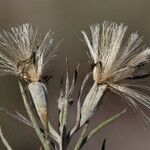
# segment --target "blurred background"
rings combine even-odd
[[[64,39],[57,53],[57,58],[51,63],[51,74],[53,77],[49,83],[49,103],[50,119],[53,125],[57,128],[57,99],[59,95],[59,86],[61,77],[64,73],[65,69],[65,58],[68,58],[71,72],[75,69],[76,65],[80,62],[81,66],[78,81],[78,86],[74,95],[72,95],[76,98],[80,84],[86,73],[90,72],[90,69],[85,51],[85,46],[81,40],[82,39],[81,30],[89,31],[88,26],[90,24],[97,23],[101,23],[106,20],[114,21],[118,23],[122,22],[128,25],[128,34],[137,31],[144,36],[144,44],[150,45],[150,0],[62,0],[0,0],[0,27],[6,30],[13,26],[17,26],[24,23],[30,23],[44,33],[50,29],[56,32],[55,33],[56,40]],[[115,122],[104,129],[92,139],[89,143],[84,146],[83,150],[99,150],[103,140],[107,138],[106,146],[106,150],[146,150],[150,149],[150,127],[146,128],[138,118],[135,112],[129,108],[128,113]],[[15,120],[0,112],[0,124],[2,127],[4,133],[10,143],[15,150],[38,150],[40,146],[40,143],[34,132],[30,127],[26,126]],[[24,108],[18,86],[17,80],[15,77],[5,76],[0,78],[0,106],[13,112],[16,110],[27,116]],[[105,100],[102,107],[98,111],[94,118],[91,121],[89,130],[94,127],[100,122],[106,119],[116,113],[120,112],[123,108],[128,106],[120,100],[120,98],[114,94],[106,93],[104,98]],[[69,127],[72,127],[75,119],[76,111],[75,103],[71,109]],[[70,146],[69,149],[72,150],[78,136],[77,133]],[[92,84],[92,79],[84,92],[86,94]],[[5,148],[0,141],[0,150],[5,150]],[[140,84],[146,82],[150,79],[147,78],[146,80],[142,80]]]

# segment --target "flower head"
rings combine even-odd
[[[145,48],[141,47],[142,39],[137,33],[132,33],[128,39],[126,43],[124,40],[125,34],[127,30],[127,26],[126,26],[122,24],[119,25],[115,23],[104,22],[101,26],[99,24],[90,26],[90,28],[92,36],[92,43],[89,39],[86,33],[82,32],[84,39],[85,42],[88,47],[88,53],[87,51],[90,61],[94,64],[93,71],[93,78],[95,82],[99,85],[105,84],[108,85],[109,89],[114,89],[111,91],[114,91],[124,96],[129,100],[128,102],[138,111],[142,112],[142,116],[145,118],[148,118],[140,108],[138,104],[139,102],[148,108],[150,108],[150,98],[147,96],[143,95],[143,94],[131,89],[127,85],[123,85],[119,84],[119,81],[121,81],[127,78],[132,77],[133,77],[139,67],[140,66],[148,62],[150,57],[150,48]]]
[[[100,34],[100,25],[94,25],[90,26],[91,31],[92,35],[92,44],[89,40],[85,32],[82,32],[84,36],[84,39],[89,49],[89,56],[90,60],[94,63],[93,76],[95,81],[100,84],[105,82],[106,83],[113,83],[129,77],[133,75],[139,65],[145,63],[149,60],[150,54],[150,50],[149,48],[145,49],[141,47],[140,48],[141,41],[142,43],[142,38],[137,35],[139,34],[135,33],[131,34],[131,35],[126,43],[124,45],[123,40],[124,36],[127,30],[127,26],[125,26],[122,24],[118,25],[114,23],[105,22],[102,24],[101,35]]]
[[[17,27],[11,28],[11,32],[7,32],[3,30],[0,35],[0,75],[4,75],[9,74],[20,76],[24,78],[26,80],[30,82],[33,82],[41,80],[48,76],[49,68],[49,63],[53,57],[55,51],[57,47],[58,46],[54,44],[53,36],[53,32],[49,31],[42,40],[37,30],[34,30],[31,25],[28,24],[24,24]]]

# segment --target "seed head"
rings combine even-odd
[[[127,26],[126,26],[122,24],[118,25],[115,23],[103,22],[101,29],[99,24],[90,26],[92,37],[92,42],[89,40],[85,32],[82,32],[84,36],[84,39],[89,49],[88,54],[89,54],[89,58],[92,62],[94,64],[93,75],[94,79],[98,84],[107,83],[113,83],[127,78],[133,75],[136,70],[138,66],[149,61],[150,53],[150,49],[141,47],[140,45],[142,42],[142,37],[139,37],[137,33],[132,33],[127,42],[123,42],[123,39],[127,30]],[[100,33],[100,28],[101,30],[101,36]]]
[[[32,25],[26,24],[24,24],[17,27],[12,27],[10,32],[7,32],[3,30],[0,34],[0,75],[12,74],[15,75],[23,77],[26,81],[33,82],[39,81],[45,79],[43,78],[48,77],[48,75],[50,68],[49,63],[54,56],[54,53],[58,45],[57,46],[54,42],[53,35],[54,33],[50,31],[45,35],[43,39],[41,37],[37,29],[33,30]]]
[[[126,26],[122,24],[119,25],[115,23],[105,22],[100,26],[99,24],[90,26],[90,28],[92,36],[92,40],[90,41],[87,35],[84,31],[82,31],[83,37],[84,35],[84,40],[88,48],[88,52],[87,52],[89,59],[92,63],[94,67],[93,68],[93,79],[99,86],[103,84],[109,85],[107,87],[112,91],[127,98],[130,105],[139,112],[141,112],[142,116],[142,117],[146,118],[150,121],[149,119],[140,108],[138,104],[139,103],[150,109],[150,99],[148,96],[144,95],[141,93],[131,89],[127,86],[132,86],[128,84],[124,85],[119,84],[119,81],[121,81],[130,77],[133,77],[136,72],[140,67],[138,67],[150,61],[150,48],[145,48],[141,46],[142,41],[142,37],[141,37],[136,33],[132,33],[126,42],[124,41],[125,34],[127,30],[127,26]]]

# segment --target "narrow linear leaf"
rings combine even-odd
[[[105,121],[101,123],[95,128],[85,137],[83,141],[82,146],[85,144],[95,135],[102,129],[113,122],[119,118],[124,114],[125,114],[127,110],[125,108],[123,111],[113,116]]]
[[[70,136],[72,136],[78,128],[80,125],[81,111],[81,97],[85,86],[91,74],[92,73],[90,73],[86,75],[82,83],[80,91],[78,96],[77,107],[77,113],[76,122],[70,133]]]
[[[32,123],[26,118],[21,114],[20,113],[16,111],[16,114],[13,113],[8,111],[8,110],[1,108],[0,107],[0,111],[1,111],[7,115],[13,118],[14,119],[15,119],[21,122],[26,125],[31,126],[29,127],[33,127]]]
[[[3,143],[7,149],[8,150],[13,150],[4,136],[2,132],[1,126],[0,128],[0,137]]]
[[[69,95],[71,95],[75,87],[78,74],[79,70],[79,68],[80,64],[78,64],[75,70],[73,79],[72,80],[71,86],[69,91]]]

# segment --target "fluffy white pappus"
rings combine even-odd
[[[137,112],[140,118],[142,118],[145,123],[149,126],[150,126],[150,118],[146,115],[144,111],[143,111],[141,106],[143,106],[149,110],[150,108],[150,97],[141,92],[134,89],[134,90],[124,85],[112,84],[108,85],[113,89],[114,93],[115,93],[122,96],[126,99],[128,104]]]
[[[58,45],[54,43],[53,35],[54,33],[50,31],[42,38],[37,29],[33,29],[32,25],[28,24],[24,24],[17,27],[12,27],[10,31],[6,31],[2,30],[0,34],[0,75],[10,74],[17,75],[22,75],[22,74],[25,70],[28,71],[28,69],[36,71],[37,76],[47,76],[48,73],[50,68],[49,63],[54,56],[54,53],[57,48]]]
[[[98,25],[100,24],[90,26],[90,28],[92,36],[92,40],[90,42],[90,40],[85,32],[82,32],[84,37],[84,40],[88,48],[89,59],[91,59],[94,64],[93,73],[93,78],[96,83],[100,86],[104,85],[104,84],[108,85],[109,89],[119,95],[124,96],[128,103],[133,109],[137,111],[139,115],[141,115],[143,119],[149,123],[150,123],[150,118],[146,115],[142,109],[141,105],[142,105],[147,108],[150,109],[150,97],[140,92],[130,88],[126,85],[120,85],[118,82],[123,80],[127,78],[134,77],[139,70],[141,65],[149,62],[150,58],[150,48],[145,48],[141,46],[142,40],[143,37],[138,37],[140,36],[136,33],[132,33],[128,39],[128,40],[124,39],[126,31],[127,31],[127,26],[126,26],[122,24],[119,25],[115,23],[105,22],[101,25]],[[130,87],[136,87],[136,86],[133,82],[133,86],[130,85]],[[145,87],[143,87],[147,89],[149,88]]]
[[[127,41],[124,40],[125,34],[127,30],[127,26],[126,26],[122,24],[119,25],[115,23],[105,22],[101,25],[98,25],[100,24],[90,26],[90,28],[92,36],[92,40],[89,39],[87,35],[84,31],[82,31],[83,37],[84,35],[84,40],[88,48],[88,53],[89,57],[91,60],[95,65],[100,62],[102,64],[99,68],[99,83],[106,82],[114,82],[119,81],[128,77],[132,76],[137,66],[146,62],[149,61],[150,53],[150,48],[143,48],[141,45],[142,41],[142,37],[141,37],[136,33],[132,33],[130,37],[129,37]]]

